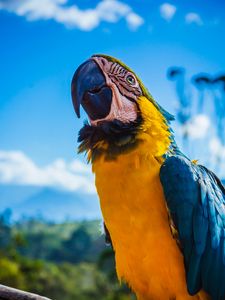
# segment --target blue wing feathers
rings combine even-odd
[[[160,173],[160,177],[164,192],[167,204],[176,227],[178,231],[178,235],[182,249],[183,254],[187,280],[187,286],[189,293],[193,295],[203,288],[207,292],[210,294],[213,300],[225,300],[225,188],[215,174],[204,167],[193,163],[185,157],[181,156],[173,156],[167,158],[161,168]]]
[[[225,238],[223,238],[223,251],[222,249],[223,255],[223,262],[225,265]]]
[[[203,211],[200,206],[200,204],[197,204],[197,206],[193,213],[193,228],[195,228],[195,230],[193,232],[194,243],[195,245],[196,251],[198,255],[202,255],[206,246],[206,243],[208,231],[208,222],[203,213]]]

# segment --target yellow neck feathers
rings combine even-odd
[[[140,96],[137,101],[138,102],[139,112],[141,117],[141,121],[139,125],[134,125],[134,133],[121,138],[120,134],[113,137],[113,147],[111,142],[107,141],[108,136],[104,139],[97,142],[92,146],[92,149],[86,150],[88,154],[88,161],[91,161],[95,153],[98,152],[98,160],[104,161],[105,160],[118,159],[118,156],[131,155],[131,157],[138,154],[145,157],[149,155],[155,158],[160,161],[163,161],[163,156],[170,150],[171,140],[172,142],[170,129],[167,122],[160,109],[144,96]],[[82,152],[87,147],[87,143],[81,143],[79,151]]]
[[[138,103],[142,118],[143,119],[137,138],[142,141],[141,146],[145,152],[152,155],[157,158],[162,157],[168,150],[171,143],[171,138],[170,140],[171,133],[164,117],[160,111],[156,107],[156,106],[145,97],[141,96],[138,100]]]

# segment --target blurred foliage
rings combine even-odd
[[[116,276],[115,269],[114,254],[110,246],[106,247],[103,235],[101,234],[99,221],[91,221],[57,224],[55,224],[36,219],[24,220],[12,224],[10,220],[10,213],[8,210],[0,215],[0,283],[6,285],[40,294],[55,300],[72,300],[76,299],[83,300],[93,299],[104,300],[122,300],[135,299],[127,287],[119,284]]]
[[[183,144],[183,148],[188,156],[202,158],[204,152],[205,163],[216,172],[220,172],[224,177],[225,147],[225,73],[210,74],[204,73],[195,74],[192,78],[187,77],[186,71],[184,68],[175,66],[168,69],[167,78],[172,81],[176,92],[177,99],[174,104],[176,119],[178,123],[177,131],[181,137]],[[198,145],[195,144],[197,140]]]
[[[167,75],[168,79],[175,82],[175,88],[177,96],[176,110],[176,114],[178,122],[182,125],[184,125],[188,123],[194,115],[204,113],[205,114],[209,99],[211,103],[214,111],[210,111],[210,117],[216,121],[217,134],[219,138],[224,145],[225,141],[225,134],[224,136],[225,128],[225,74],[221,73],[214,75],[209,74],[205,73],[201,73],[197,74],[192,77],[191,82],[194,86],[198,93],[198,97],[193,102],[193,91],[189,83],[186,79],[186,70],[181,67],[172,67],[168,69]]]

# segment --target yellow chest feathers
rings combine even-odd
[[[141,141],[137,148],[130,153],[119,155],[116,160],[107,161],[102,157],[93,163],[93,171],[96,177],[96,186],[99,197],[104,220],[110,234],[115,252],[116,266],[118,277],[125,280],[137,294],[140,299],[175,299],[193,299],[188,296],[186,289],[185,275],[183,262],[183,258],[177,245],[171,234],[166,206],[163,192],[159,177],[160,166],[163,160],[162,156],[168,149],[170,142],[168,129],[155,109],[144,102],[143,98],[140,107],[144,120],[141,131],[137,138]],[[151,113],[147,112],[146,109],[152,109]]]
[[[176,295],[175,290],[174,279],[179,278],[182,282],[179,289],[183,290],[185,285],[183,263],[182,257],[176,244],[171,235],[168,220],[168,216],[162,189],[159,178],[159,171],[160,165],[156,159],[152,158],[147,160],[143,157],[139,157],[134,154],[133,161],[129,155],[120,156],[116,162],[98,162],[93,168],[96,175],[96,185],[100,200],[101,207],[105,223],[110,233],[115,252],[117,273],[119,278],[125,279],[137,293],[145,295],[159,295],[163,294]]]

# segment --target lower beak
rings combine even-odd
[[[80,115],[80,104],[84,109],[92,121],[93,120],[104,119],[109,113],[111,108],[112,98],[112,92],[110,88],[106,85],[106,81],[102,71],[95,61],[91,59],[89,59],[81,65],[79,67],[76,71],[73,77],[71,85],[71,91],[74,108],[79,119]]]

